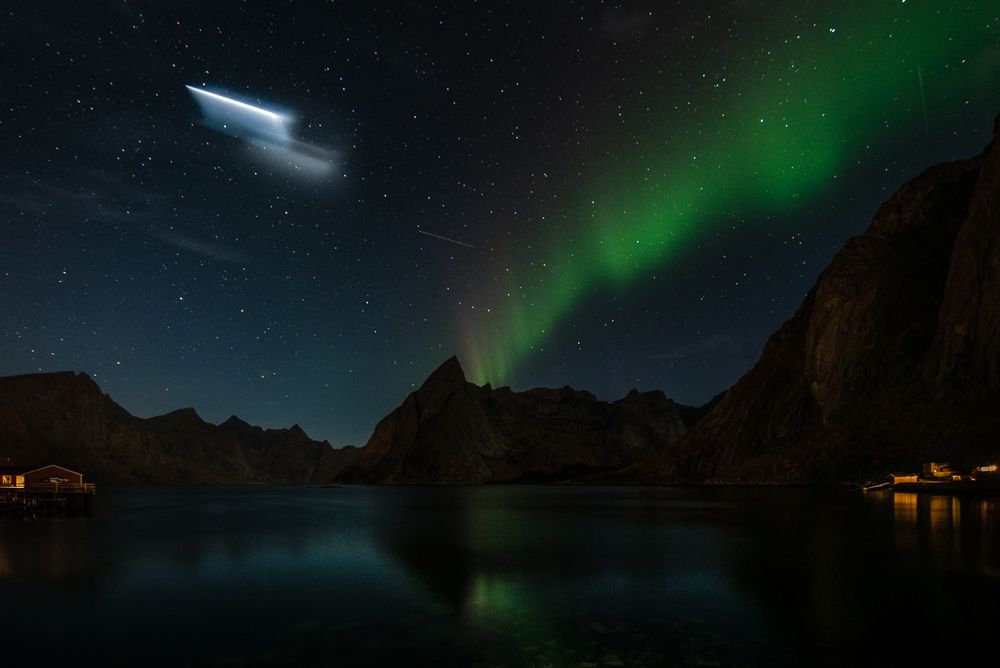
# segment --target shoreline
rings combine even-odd
[[[938,495],[972,497],[1000,497],[1000,481],[948,481],[944,482],[934,482],[900,483],[871,490],[861,488],[865,493],[892,492],[912,493]]]

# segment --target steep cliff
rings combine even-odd
[[[934,166],[907,183],[878,210],[867,232],[848,241],[819,279],[792,319],[770,338],[757,364],[728,392],[723,400],[684,438],[645,463],[632,467],[613,479],[640,482],[697,481],[809,481],[850,479],[943,457],[966,467],[1000,455],[1000,149],[996,138],[980,157]]]

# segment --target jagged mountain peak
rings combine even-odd
[[[673,403],[663,405],[664,411],[633,410],[599,400],[591,393],[567,386],[560,388],[536,388],[518,393],[505,387],[494,390],[467,382],[456,357],[452,357],[434,371],[417,392],[411,394],[402,405],[380,421],[356,463],[344,471],[343,480],[350,482],[383,483],[463,483],[561,480],[600,470],[610,470],[661,447],[680,436],[686,429]]]
[[[427,389],[441,387],[463,387],[467,382],[466,377],[457,356],[453,355],[446,360],[431,373],[421,386],[420,391]]]
[[[208,424],[201,417],[193,407],[184,407],[150,419],[162,422],[193,424]]]
[[[232,415],[219,425],[221,428],[232,429],[252,429],[253,427],[248,423],[235,415]]]

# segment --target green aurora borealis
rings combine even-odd
[[[463,323],[463,363],[474,383],[503,383],[579,304],[640,282],[692,248],[703,237],[714,232],[732,216],[795,215],[845,175],[860,153],[879,150],[880,145],[932,130],[925,121],[994,89],[1000,10],[994,0],[954,3],[897,1],[846,2],[833,13],[804,4],[799,11],[769,18],[769,27],[744,42],[746,54],[736,67],[691,68],[685,80],[691,84],[653,109],[663,117],[641,131],[641,140],[615,149],[616,159],[602,167],[600,176],[583,178],[571,194],[573,233],[568,240],[564,230],[537,241],[539,255],[529,264],[511,257],[512,269],[485,291],[477,320]]]

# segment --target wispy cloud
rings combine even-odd
[[[246,258],[243,253],[231,247],[205,239],[192,236],[174,229],[167,229],[151,228],[150,235],[174,246],[203,256],[222,261],[237,264],[243,264]]]
[[[239,264],[246,263],[247,256],[237,248],[220,241],[217,236],[198,231],[196,223],[203,215],[192,209],[178,206],[169,198],[153,190],[137,188],[112,174],[102,171],[95,170],[78,173],[73,187],[60,184],[41,182],[26,178],[5,182],[0,190],[0,212],[96,224],[113,224],[121,231],[149,236],[180,249],[216,260]]]

